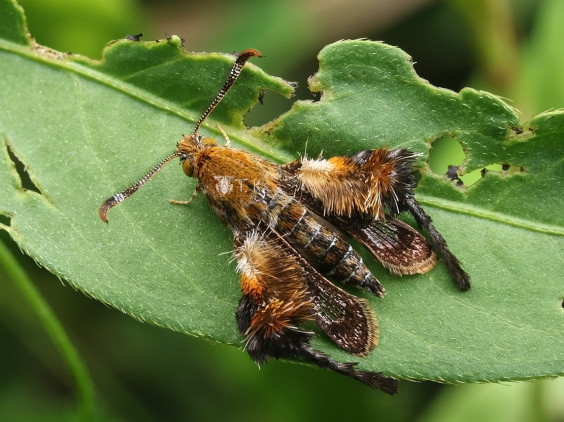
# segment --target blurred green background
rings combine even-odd
[[[311,99],[306,79],[317,70],[316,54],[325,44],[344,38],[370,38],[401,47],[413,57],[418,74],[435,85],[458,91],[465,85],[489,91],[512,100],[511,104],[520,110],[523,123],[539,112],[564,106],[564,28],[564,0],[366,0],[210,1],[206,2],[141,0],[22,0],[31,33],[40,44],[98,59],[106,42],[143,31],[145,41],[164,37],[165,32],[183,37],[187,51],[237,51],[251,47],[259,50],[267,57],[259,63],[267,72],[300,83],[296,98]],[[39,267],[20,251],[4,232],[0,232],[0,241],[5,242],[55,312],[87,366],[96,388],[96,420],[174,421],[179,420],[288,421],[356,419],[410,421],[564,421],[564,379],[506,384],[446,386],[428,382],[418,383],[402,382],[400,393],[392,398],[336,374],[307,366],[271,361],[259,370],[242,350],[186,336],[139,322],[82,295]],[[0,421],[56,421],[76,419],[77,392],[72,375],[26,299],[0,266]],[[431,164],[433,171],[444,173],[448,164],[460,165],[465,155],[455,142],[434,146]],[[267,94],[264,105],[247,116],[247,124],[261,124],[291,107],[290,101]]]

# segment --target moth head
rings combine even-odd
[[[185,135],[177,145],[177,152],[180,159],[182,168],[185,174],[190,177],[194,177],[195,169],[195,157],[206,149],[213,146],[217,146],[216,140],[208,137],[204,138],[201,136],[194,134],[189,135]]]

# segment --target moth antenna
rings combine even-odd
[[[213,111],[223,98],[235,82],[239,76],[245,63],[252,57],[262,57],[260,53],[254,49],[248,49],[239,53],[236,60],[224,85],[210,105],[207,108],[197,123],[193,132],[194,135],[196,135],[201,125],[208,115]]]
[[[104,201],[99,209],[99,215],[102,220],[107,223],[108,222],[107,215],[108,211],[113,207],[128,198],[132,195],[147,182],[170,161],[175,158],[181,156],[180,152],[176,151],[164,159],[145,176],[130,187]]]

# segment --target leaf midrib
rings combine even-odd
[[[470,205],[424,194],[417,194],[417,199],[420,203],[458,214],[462,214],[486,220],[502,223],[530,231],[551,235],[564,236],[564,228],[557,226],[533,221],[501,213],[480,208]]]

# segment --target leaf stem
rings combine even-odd
[[[48,334],[67,364],[74,378],[78,392],[78,410],[81,421],[92,420],[94,405],[94,387],[87,369],[78,352],[67,335],[62,325],[55,315],[50,307],[6,245],[0,240],[0,268],[4,268],[7,275],[19,289],[39,318]]]

